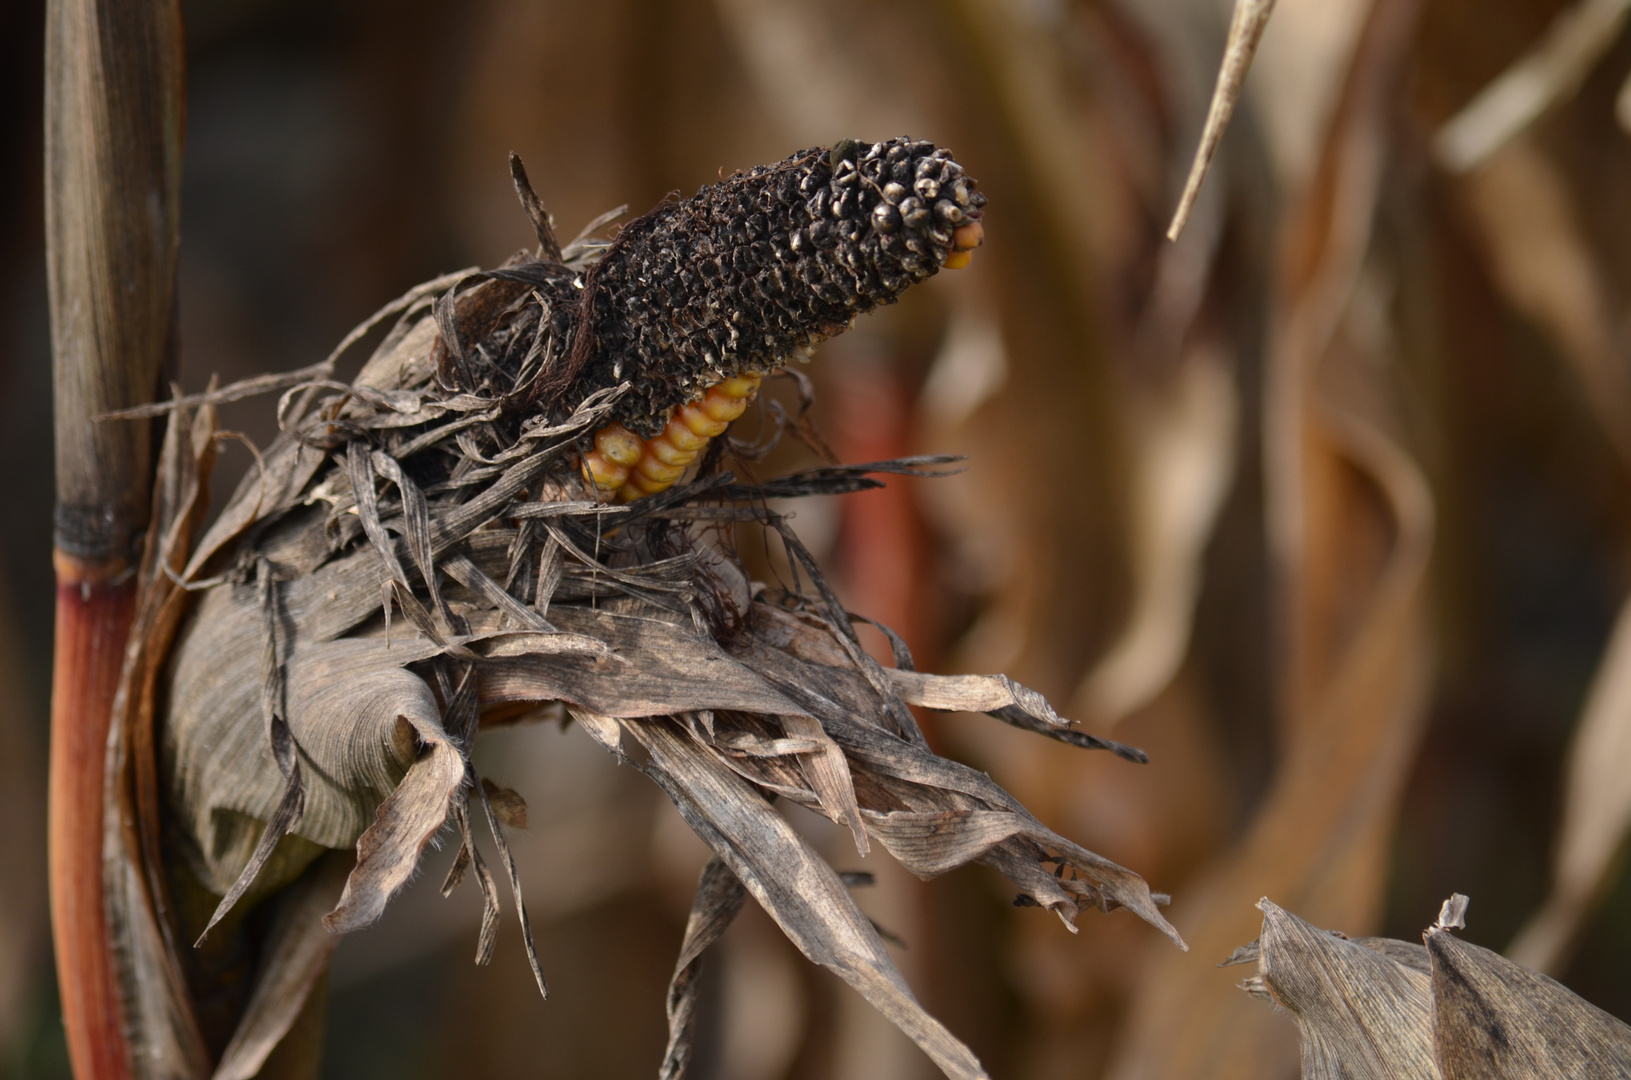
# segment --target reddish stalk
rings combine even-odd
[[[124,559],[85,562],[60,551],[54,553],[57,587],[49,791],[49,865],[53,934],[65,1029],[74,1075],[82,1080],[118,1080],[133,1075],[122,1026],[103,900],[102,857],[104,763],[111,710],[135,599],[134,579]]]

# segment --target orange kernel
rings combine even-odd
[[[953,233],[952,237],[953,247],[958,251],[971,251],[983,244],[984,232],[983,227],[978,221],[971,221],[957,228]]]
[[[968,251],[954,251],[945,258],[942,264],[942,268],[953,270],[964,268],[971,264],[972,254]]]

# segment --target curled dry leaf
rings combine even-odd
[[[716,450],[652,493],[608,503],[606,432],[664,432],[664,411],[710,379],[764,371],[789,359],[769,352],[838,332],[848,318],[934,271],[943,229],[978,214],[973,185],[942,149],[901,140],[803,152],[778,167],[754,170],[631,224],[611,246],[575,244],[461,279],[437,300],[417,289],[395,305],[400,319],[351,386],[320,373],[284,390],[281,437],[193,549],[202,463],[178,450],[195,413],[185,401],[170,408],[176,509],[154,517],[172,524],[144,577],[144,596],[161,616],[144,623],[124,734],[131,788],[150,795],[124,805],[118,859],[147,887],[128,891],[121,917],[133,939],[144,926],[167,970],[204,970],[178,943],[195,940],[210,906],[221,923],[209,940],[244,932],[244,912],[272,904],[288,957],[263,965],[232,1030],[204,1032],[184,988],[142,1016],[143,1076],[208,1074],[198,1053],[179,1071],[164,1043],[232,1042],[231,1075],[244,1075],[293,1021],[325,962],[314,907],[338,850],[356,858],[321,926],[338,934],[370,924],[416,869],[425,846],[451,821],[461,845],[444,892],[474,869],[485,903],[478,961],[492,955],[498,897],[470,828],[471,800],[480,802],[521,916],[522,939],[541,991],[544,980],[504,829],[525,824],[520,797],[476,775],[468,754],[480,727],[559,701],[594,740],[654,779],[714,853],[670,994],[671,1041],[664,1076],[681,1076],[688,1056],[696,963],[750,893],[805,954],[851,984],[954,1078],[985,1076],[973,1054],[922,1009],[840,878],[770,804],[787,798],[849,829],[863,855],[873,839],[925,879],[973,861],[994,867],[1072,928],[1083,910],[1128,908],[1183,946],[1141,877],[1051,831],[988,776],[930,751],[908,706],[978,711],[1065,742],[1143,760],[1141,752],[1074,730],[1036,693],[1004,677],[918,674],[899,639],[893,670],[871,659],[812,558],[768,499],[862,490],[884,475],[929,475],[952,459],[923,458],[823,468],[764,483],[737,482]],[[667,312],[638,268],[672,258],[671,241],[719,258],[671,283],[738,310],[729,327],[697,324],[666,354]],[[796,219],[806,198],[841,207],[856,176],[903,173],[933,211],[886,201],[784,237],[741,209],[768,199]],[[786,546],[795,581],[785,588],[751,588],[735,558],[729,529],[757,526]],[[895,216],[931,238],[900,243]],[[790,299],[770,314],[753,305],[779,290]],[[548,215],[527,204],[545,250]],[[166,897],[175,891],[205,899],[176,909]]]

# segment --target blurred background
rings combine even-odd
[[[1084,917],[1077,937],[978,867],[923,884],[876,855],[862,863],[825,821],[797,820],[838,866],[877,874],[860,903],[904,944],[896,955],[921,999],[1001,1077],[1295,1077],[1295,1029],[1213,965],[1257,934],[1259,896],[1335,930],[1415,939],[1452,890],[1473,897],[1466,938],[1544,969],[1607,1011],[1631,1019],[1631,883],[1623,859],[1631,802],[1631,45],[1625,0],[1280,0],[1195,216],[1177,244],[1162,236],[1200,131],[1230,12],[1213,0],[186,0],[189,78],[180,301],[185,385],[312,364],[365,315],[417,282],[463,265],[495,265],[531,240],[504,162],[518,150],[565,237],[620,202],[639,212],[727,173],[844,137],[920,136],[951,147],[988,194],[987,241],[969,270],[941,275],[818,350],[816,426],[846,461],[946,450],[969,455],[965,473],[797,507],[795,523],[855,609],[898,628],[930,671],[1007,671],[1092,730],[1148,749],[1147,767],[1073,750],[975,717],[930,718],[936,748],[989,771],[1052,827],[1135,870],[1175,898],[1169,915],[1194,948],[1183,955],[1127,913]],[[486,736],[478,768],[526,795],[532,824],[517,852],[553,996],[538,1001],[511,920],[489,970],[472,966],[480,904],[471,890],[442,901],[431,866],[379,924],[342,944],[333,973],[325,1077],[652,1077],[664,1046],[663,996],[704,852],[656,790],[573,731],[540,725]],[[67,1078],[44,912],[43,787],[51,616],[49,372],[40,182],[42,4],[0,7],[0,399],[0,685],[0,1077]],[[700,1076],[728,1080],[930,1077],[933,1066],[834,978],[806,963],[751,903],[707,970]],[[265,445],[274,429],[267,400],[236,405],[223,419]],[[766,471],[807,463],[789,450]]]

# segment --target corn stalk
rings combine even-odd
[[[103,903],[103,794],[107,731],[134,602],[133,549],[145,527],[151,488],[152,450],[148,423],[99,424],[97,416],[149,400],[174,355],[176,271],[183,98],[181,18],[175,0],[53,0],[48,4],[46,50],[46,223],[55,398],[56,502],[54,544],[57,598],[51,729],[49,836],[52,920],[64,1019],[74,1074],[81,1080],[130,1076]]]

